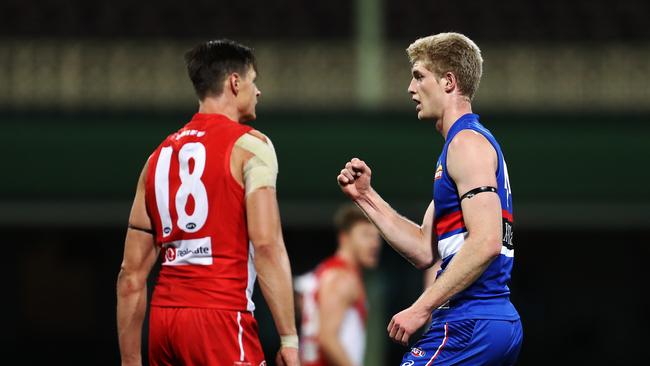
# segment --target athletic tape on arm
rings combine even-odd
[[[278,164],[276,154],[272,142],[267,137],[267,143],[250,134],[246,133],[238,139],[235,145],[252,153],[254,156],[249,159],[245,165],[243,170],[246,195],[261,187],[276,187],[276,182],[278,171]]]

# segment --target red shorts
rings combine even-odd
[[[150,311],[149,348],[149,362],[151,366],[163,365],[168,366],[174,365],[259,366],[265,365],[264,356],[258,336],[258,324],[250,312],[243,312],[198,308],[172,308],[151,306]]]

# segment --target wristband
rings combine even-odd
[[[281,348],[293,348],[298,349],[299,347],[299,337],[296,335],[285,335],[287,336],[282,336],[280,337],[281,341]]]

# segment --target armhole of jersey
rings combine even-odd
[[[498,150],[495,145],[491,143],[492,146],[496,153],[497,157],[497,168],[496,172],[497,182],[497,188],[498,186],[498,178],[501,173],[502,175],[503,168],[503,164],[505,160],[502,155],[500,148]]]
[[[157,231],[158,233],[156,222],[153,217],[150,209],[149,202],[149,185],[150,170],[152,169],[151,165],[151,159],[155,153],[155,152],[149,156],[146,163],[147,168],[144,173],[144,203],[146,212],[153,231],[154,243],[157,244]]]

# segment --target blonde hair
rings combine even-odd
[[[450,32],[451,33],[442,33],[418,39],[409,46],[406,51],[412,65],[418,61],[423,62],[425,67],[434,73],[438,76],[442,76],[447,72],[452,72],[456,78],[460,92],[471,100],[479,86],[482,73],[482,65],[483,61],[479,47],[470,39],[462,34]]]

